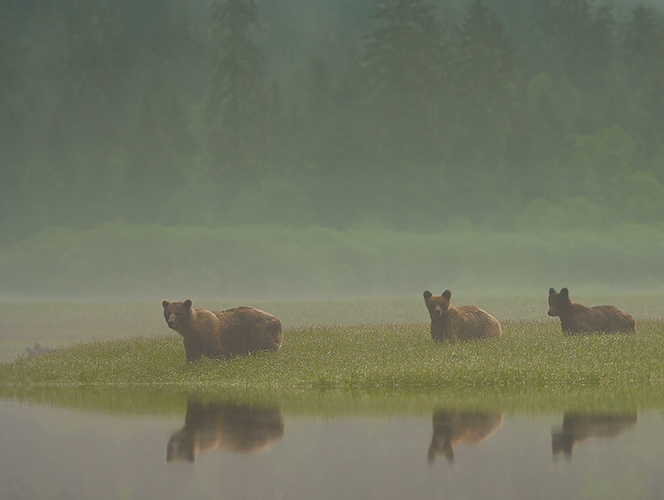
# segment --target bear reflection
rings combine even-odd
[[[282,438],[284,431],[284,416],[279,408],[258,408],[247,405],[227,403],[204,404],[196,401],[188,401],[184,427],[170,438],[167,449],[167,462],[182,460],[194,462],[198,454],[221,449],[235,452],[254,453],[270,446]]]
[[[460,444],[479,444],[493,435],[501,427],[503,419],[502,414],[474,413],[451,411],[440,411],[433,414],[433,437],[428,452],[428,464],[433,464],[437,455],[444,455],[449,463],[454,463],[454,447]]]
[[[552,431],[552,448],[554,459],[558,458],[562,451],[566,460],[571,460],[572,456],[572,449],[576,443],[582,442],[589,438],[607,438],[616,437],[635,426],[637,419],[637,414],[633,413],[618,415],[583,415],[571,413],[566,413],[563,419],[562,430]]]

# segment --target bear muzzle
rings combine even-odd
[[[167,319],[167,324],[170,329],[175,329],[176,323],[175,318],[172,316]]]

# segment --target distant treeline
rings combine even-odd
[[[292,0],[290,12],[279,11],[279,3],[248,0],[198,1],[0,0],[0,244],[10,244],[53,225],[85,229],[119,218],[132,224],[236,226],[246,223],[420,231],[483,226],[507,230],[538,228],[610,228],[623,223],[650,223],[664,219],[664,17],[661,11],[643,4],[623,13],[593,0],[469,1],[457,10],[451,0],[375,0],[326,2],[327,16],[303,17]],[[296,46],[287,44],[288,31],[307,34]]]
[[[540,295],[545,311],[548,288],[568,286],[578,296],[583,293],[624,294],[660,291],[664,282],[661,267],[664,232],[661,225],[624,225],[610,231],[580,230],[527,232],[520,233],[450,229],[431,234],[375,229],[338,230],[319,227],[301,228],[267,225],[210,228],[185,226],[139,225],[114,220],[87,230],[54,227],[4,247],[0,255],[0,301],[23,300],[152,300],[157,307],[162,298],[244,300],[268,299],[272,300],[399,295],[419,297],[426,288],[439,293],[448,288],[458,295]]]

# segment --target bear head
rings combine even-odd
[[[451,292],[449,290],[445,290],[440,296],[435,296],[427,289],[423,294],[426,306],[428,310],[431,319],[440,318],[449,309],[450,305]]]
[[[161,301],[164,311],[164,316],[169,328],[178,331],[191,321],[192,311],[192,301],[188,299],[183,302],[170,302],[166,300]]]
[[[567,288],[562,288],[558,294],[552,287],[549,290],[548,304],[549,304],[548,316],[558,316],[566,310],[573,303],[569,297],[569,292]]]

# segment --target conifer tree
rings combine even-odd
[[[457,133],[455,143],[457,151],[454,157],[463,163],[472,163],[482,167],[494,167],[501,162],[507,137],[511,128],[511,120],[515,105],[517,85],[511,41],[506,34],[503,25],[494,12],[481,0],[474,0],[468,7],[466,14],[457,29],[458,40],[456,46],[454,73],[456,104],[455,120]]]
[[[625,74],[628,76],[631,92],[624,93],[632,97],[631,106],[624,106],[630,114],[628,129],[639,136],[644,147],[644,157],[658,158],[664,150],[664,138],[661,132],[664,126],[664,20],[659,16],[654,8],[646,8],[640,5],[633,10],[633,19],[625,26],[623,46],[626,66]]]
[[[652,57],[657,57],[661,56],[664,45],[664,22],[658,17],[654,8],[647,8],[640,5],[632,11],[633,16],[631,21],[627,25],[625,31],[624,46],[630,57],[644,58],[647,62]]]
[[[549,73],[560,73],[575,85],[593,87],[606,80],[606,71],[612,57],[614,21],[610,5],[595,6],[591,0],[538,0],[534,28],[541,35],[540,48],[541,60]]]
[[[399,157],[414,158],[429,150],[436,135],[433,124],[440,105],[440,99],[443,83],[446,46],[443,27],[436,16],[434,6],[426,0],[375,0],[375,11],[371,19],[379,23],[366,37],[366,49],[362,63],[365,72],[366,92],[366,101],[373,118],[375,130],[380,134],[379,146],[387,150],[389,156],[399,161]]]
[[[210,126],[209,149],[212,162],[224,176],[240,180],[251,179],[259,169],[265,110],[265,94],[261,67],[263,60],[261,49],[251,36],[260,28],[258,10],[253,0],[221,0],[212,7],[212,30],[214,53],[212,88],[207,108],[207,114]]]

